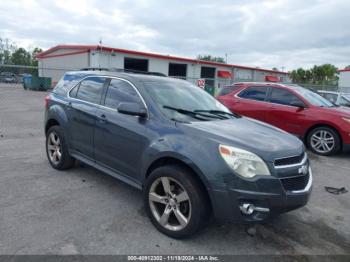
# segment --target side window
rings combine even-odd
[[[224,86],[219,92],[218,96],[223,96],[228,94],[239,88],[239,86],[235,86],[233,85],[231,86]]]
[[[275,103],[285,105],[290,105],[295,102],[303,103],[299,98],[287,90],[279,88],[272,88],[271,93],[270,101],[268,102]]]
[[[139,95],[136,91],[133,86],[132,86],[127,82],[122,80],[116,79],[112,79],[108,88],[105,100],[105,106],[116,109],[121,102],[129,102],[142,103],[142,101]]]
[[[89,77],[81,82],[78,89],[76,96],[76,98],[80,99],[81,100],[93,103],[98,104],[100,103],[101,95],[103,90],[103,86],[105,82],[105,78],[99,77]]]
[[[333,103],[336,103],[337,101],[338,96],[337,94],[333,94],[328,93],[324,94],[324,97],[328,100]]]
[[[341,96],[340,101],[340,105],[349,107],[350,105],[350,100],[347,100],[345,97]]]
[[[240,93],[239,94],[238,96],[242,98],[248,99],[252,100],[263,101],[265,100],[268,88],[269,87],[248,87]]]

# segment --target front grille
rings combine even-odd
[[[293,177],[285,178],[281,179],[281,181],[283,186],[286,191],[290,191],[303,190],[307,185],[309,181],[309,174],[305,175],[302,175]]]
[[[274,162],[274,165],[278,167],[279,166],[292,165],[301,163],[305,155],[305,153],[300,154],[302,155],[289,157],[278,159],[277,158]]]

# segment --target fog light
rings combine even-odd
[[[248,203],[243,203],[240,207],[240,209],[243,214],[250,215],[254,212],[255,208],[256,207],[252,204]]]
[[[270,211],[270,209],[269,208],[261,207],[256,207],[254,204],[250,203],[243,203],[240,205],[240,209],[243,214],[248,215],[250,215],[255,212],[254,211],[266,213]]]

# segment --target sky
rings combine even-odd
[[[105,46],[195,58],[199,54],[209,54],[215,56],[227,57],[228,63],[265,68],[270,69],[274,67],[286,71],[300,67],[309,68],[316,64],[330,63],[342,68],[350,64],[350,0],[248,0],[244,1],[228,0],[174,0],[170,1],[152,0],[74,0],[70,1],[60,0],[18,0],[14,1],[0,0],[0,37],[9,39],[26,48],[40,47],[46,49],[59,44],[98,44],[100,38]]]

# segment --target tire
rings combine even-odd
[[[62,128],[59,126],[53,126],[48,129],[46,136],[46,152],[48,160],[52,167],[58,170],[63,170],[71,168],[75,164],[75,159],[69,155],[68,147],[66,142]]]
[[[326,156],[333,155],[339,152],[341,148],[341,140],[338,134],[334,129],[329,127],[324,126],[322,127],[318,127],[310,131],[307,137],[307,145],[309,149],[313,152],[317,154]]]
[[[144,189],[144,201],[147,214],[155,227],[164,234],[170,237],[179,239],[191,236],[199,230],[207,220],[210,214],[210,201],[201,185],[189,170],[178,165],[167,165],[155,169],[149,176],[146,181]],[[170,184],[170,190],[172,197],[166,196],[167,194],[164,185]],[[163,216],[169,218],[167,219],[162,219]]]

